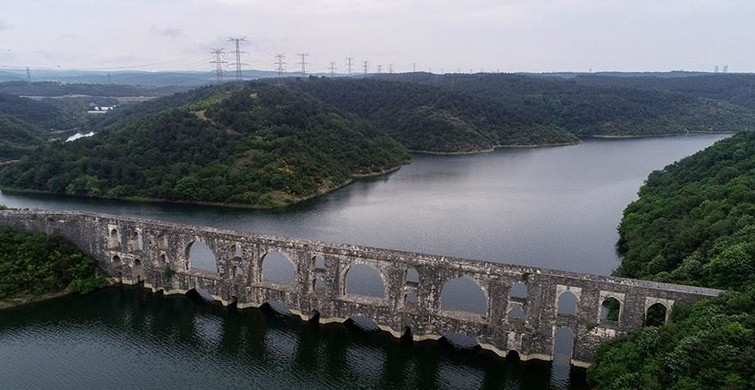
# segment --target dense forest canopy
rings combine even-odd
[[[368,120],[411,150],[437,152],[464,152],[489,150],[501,146],[564,144],[579,142],[576,137],[553,124],[536,116],[524,107],[500,104],[473,96],[457,93],[446,89],[410,83],[368,79],[335,79],[314,77],[304,81],[290,81],[288,85],[306,92],[343,111],[357,114],[362,118]]]
[[[573,80],[501,74],[441,75],[417,73],[359,78],[300,78],[208,86],[138,104],[124,105],[106,115],[86,116],[86,110],[95,100],[111,98],[74,97],[34,100],[0,94],[0,160],[27,159],[0,172],[0,184],[5,188],[25,189],[92,196],[154,198],[181,201],[232,203],[266,207],[284,205],[342,185],[354,175],[377,172],[394,167],[408,160],[406,150],[449,153],[486,151],[502,146],[530,146],[574,143],[587,136],[655,135],[693,131],[732,131],[752,128],[755,123],[755,111],[727,102],[670,92],[611,86],[585,86]],[[51,93],[68,90],[118,94],[139,91],[131,86],[45,83],[4,83],[6,88],[33,89]],[[93,138],[68,144],[48,142],[61,137],[61,130],[100,133]]]
[[[727,100],[718,100],[664,90],[631,88],[623,85],[585,85],[572,79],[504,74],[454,74],[438,75],[425,73],[400,74],[375,76],[383,79],[416,83],[435,86],[496,102],[508,108],[529,112],[531,116],[545,123],[554,124],[579,137],[602,136],[639,136],[673,134],[692,132],[733,132],[755,129],[755,111]]]
[[[752,389],[755,384],[755,133],[740,133],[650,175],[639,194],[639,199],[628,206],[619,228],[620,238],[618,248],[623,257],[616,274],[621,276],[719,288],[729,291],[717,298],[701,302],[692,308],[675,307],[671,324],[658,328],[646,328],[626,338],[602,346],[595,364],[590,368],[589,378],[602,389],[690,389],[707,388]]]
[[[60,237],[41,234],[24,233],[0,226],[0,302],[32,298],[42,295],[66,290],[74,292],[87,292],[104,285],[106,281],[99,272],[94,260],[80,251]],[[5,208],[0,205],[0,210]]]
[[[163,199],[177,201],[213,202],[265,207],[285,205],[347,183],[354,175],[369,174],[395,168],[411,158],[400,144],[372,128],[369,123],[343,114],[300,92],[272,85],[249,84],[206,88],[167,98],[168,104],[164,101],[149,102],[127,119],[114,117],[112,124],[93,137],[69,143],[55,143],[9,167],[0,173],[0,181],[4,187],[18,188],[90,196]]]
[[[647,76],[615,77],[592,75],[580,75],[575,78],[577,84],[589,86],[602,86],[609,85],[630,88],[679,92],[686,95],[725,101],[746,107],[755,108],[755,74],[710,74],[706,75],[679,77],[651,77]]]

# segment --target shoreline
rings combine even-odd
[[[4,301],[0,301],[0,311],[28,305],[30,304],[47,301],[66,296],[74,294],[73,292],[65,290],[56,292],[44,294],[38,296],[30,297],[12,298],[8,300]]]
[[[692,135],[732,135],[738,133],[736,132],[697,131],[689,131],[684,133],[653,134],[643,135],[596,135],[588,136],[587,138],[602,140],[613,140],[632,139],[653,138],[674,137]]]
[[[0,187],[0,191],[12,194],[37,194],[63,196],[77,198],[105,200],[111,200],[135,202],[156,203],[163,203],[206,206],[234,208],[239,209],[264,210],[272,210],[295,206],[301,203],[330,193],[345,187],[360,179],[380,176],[395,172],[401,169],[402,166],[409,163],[403,163],[399,165],[377,172],[362,174],[352,174],[351,177],[341,184],[327,188],[305,197],[293,198],[293,202],[277,206],[265,206],[235,203],[210,202],[202,201],[171,200],[155,198],[133,197],[112,197],[81,195],[58,193],[47,191],[4,187]]]
[[[418,150],[409,150],[410,153],[432,155],[470,155],[488,153],[501,149],[514,149],[545,148],[552,147],[571,146],[580,144],[583,141],[579,140],[578,141],[565,143],[530,144],[512,145],[497,145],[492,148],[472,151],[449,152]]]

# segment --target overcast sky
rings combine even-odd
[[[380,63],[386,72],[390,63],[396,71],[408,71],[415,62],[418,70],[449,71],[563,71],[622,71],[713,70],[714,65],[728,64],[732,72],[755,72],[755,0],[304,0],[0,0],[0,71],[3,67],[62,68],[137,68],[151,70],[210,70],[210,48],[231,46],[225,41],[229,35],[247,36],[247,68],[272,69],[275,53],[285,53],[289,71],[296,69],[296,53],[307,52],[311,71],[325,71],[332,60],[340,71],[346,71],[346,57],[354,57],[355,71],[366,59],[374,72]]]

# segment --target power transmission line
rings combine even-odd
[[[366,75],[368,72],[368,61],[363,61],[363,66],[364,74]]]
[[[234,37],[229,37],[228,42],[235,42],[235,57],[236,77],[237,81],[242,79],[242,68],[241,55],[242,51],[240,49],[240,42],[245,41],[246,37],[240,37],[242,38]]]
[[[335,66],[335,62],[331,61],[330,64],[329,68],[331,77],[334,77],[335,72],[336,68]]]
[[[351,75],[352,73],[352,63],[353,57],[347,57],[348,69],[348,74]]]
[[[214,60],[209,62],[216,65],[216,71],[215,69],[217,83],[222,83],[223,73],[223,64],[227,64],[227,61],[223,60],[222,57],[224,53],[224,49],[212,49],[211,51],[214,56]]]
[[[284,60],[286,55],[282,54],[275,54],[276,60],[275,64],[277,69],[278,75],[278,80],[280,84],[281,80],[283,73],[285,69],[286,62]]]
[[[306,57],[310,55],[307,53],[298,53],[297,56],[299,56],[301,59],[299,63],[301,66],[301,76],[304,77],[306,76],[306,65],[310,64],[306,61]]]
[[[382,65],[378,64],[380,65],[377,65],[377,73],[380,74],[382,73]]]
[[[389,64],[389,73],[392,74],[393,72],[393,64]]]

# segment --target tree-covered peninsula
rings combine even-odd
[[[0,226],[0,307],[14,305],[43,297],[49,294],[68,292],[85,293],[105,285],[106,279],[91,258],[60,237],[47,235],[40,233],[26,233]],[[5,209],[0,205],[0,210]]]
[[[646,328],[624,339],[601,346],[596,363],[588,371],[589,379],[601,389],[700,389],[704,388],[751,389],[755,386],[755,133],[740,133],[650,175],[640,192],[640,198],[627,207],[619,228],[620,238],[618,249],[623,256],[622,263],[615,273],[622,276],[718,288],[728,290],[719,297],[703,301],[691,308],[675,307],[670,324],[659,328]]]
[[[204,88],[133,106],[110,118],[99,133],[90,138],[68,143],[53,143],[0,172],[2,187],[99,197],[160,199],[174,201],[209,202],[261,207],[281,206],[334,189],[347,183],[355,176],[374,174],[397,168],[411,158],[402,145],[378,131],[369,123],[355,116],[342,113],[299,91],[273,85],[246,84]]]

